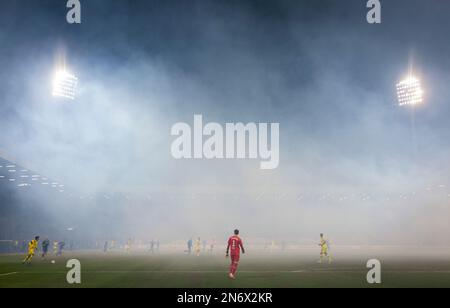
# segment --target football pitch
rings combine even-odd
[[[36,257],[30,265],[21,264],[22,255],[0,255],[0,288],[32,288],[36,287],[49,288],[162,288],[306,288],[315,287],[324,288],[328,287],[349,288],[383,287],[387,288],[402,287],[450,287],[450,258],[422,256],[410,257],[399,255],[379,256],[382,266],[382,283],[378,285],[367,284],[366,276],[369,269],[365,268],[369,256],[358,255],[337,256],[332,264],[325,263],[319,264],[315,255],[307,253],[266,254],[251,253],[242,257],[237,277],[234,281],[227,278],[229,260],[220,255],[209,255],[195,256],[183,254],[138,254],[110,253],[106,254],[87,252],[72,253],[68,252],[64,256],[42,260]],[[81,285],[71,285],[66,282],[67,269],[66,262],[73,257],[81,262]]]

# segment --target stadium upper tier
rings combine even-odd
[[[41,185],[42,186],[47,186],[63,192],[65,186],[57,182],[53,181],[42,175],[32,171],[24,167],[0,157],[0,185],[10,185],[15,186],[19,188],[24,188],[28,187]]]

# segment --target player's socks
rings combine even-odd
[[[24,259],[22,263],[24,264],[28,262],[29,260],[30,262],[31,257],[30,259],[30,255],[27,255],[25,259]]]
[[[233,269],[232,273],[234,277],[236,276],[237,268],[237,267],[236,265]]]

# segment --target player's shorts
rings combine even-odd
[[[230,255],[232,263],[238,263],[240,259],[240,254],[232,254]]]
[[[324,255],[328,254],[328,247],[322,247],[321,252],[322,255]]]

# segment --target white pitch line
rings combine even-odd
[[[14,274],[18,274],[20,272],[10,272],[12,273],[8,273],[0,274],[0,277],[14,275]]]
[[[107,270],[103,271],[82,271],[83,273],[92,274],[197,274],[220,273],[226,273],[226,271],[216,271],[212,270],[208,271],[177,270],[169,271],[164,271],[158,270],[152,271],[146,270],[142,271],[134,270],[136,271],[118,270]],[[319,274],[331,274],[329,273],[337,274],[360,273],[365,273],[361,270],[304,270],[282,271],[277,271],[275,270],[271,271],[243,270],[238,273],[257,274],[269,274],[282,273],[289,274],[287,273],[296,274],[302,273]],[[415,274],[450,274],[450,270],[429,270],[431,271],[423,270],[386,270],[385,273]],[[66,274],[67,272],[63,271],[41,272],[23,272],[22,274],[34,275],[35,274]],[[13,272],[15,273],[0,274],[0,276],[4,276],[16,274],[20,272]]]
[[[199,270],[197,271],[183,270],[175,271],[177,270],[169,271],[163,271],[159,270],[155,271],[150,271],[146,270],[142,271],[128,271],[112,270],[110,271],[82,271],[82,273],[86,273],[103,274],[101,273],[110,274],[137,274],[141,273],[144,274],[148,273],[153,274],[153,273],[157,274],[158,273],[168,274],[175,273],[173,274],[182,273],[193,273],[193,274],[197,273],[201,274],[208,273],[225,273],[228,271],[211,271],[203,271]],[[238,271],[241,273],[292,273],[292,271]],[[53,271],[51,272],[23,272],[23,274],[64,274],[68,272],[63,271]]]
[[[82,273],[89,274],[208,274],[223,273],[227,273],[227,271],[200,271],[202,270],[195,271],[183,270],[175,271],[177,270],[171,271],[147,271],[149,270],[141,271],[128,271],[112,270],[110,271],[82,271]],[[301,273],[305,271],[247,271],[239,271],[239,273],[256,274],[264,274],[285,273]],[[41,274],[65,274],[68,272],[62,271],[54,271],[50,272],[23,272],[22,274],[30,275]]]

